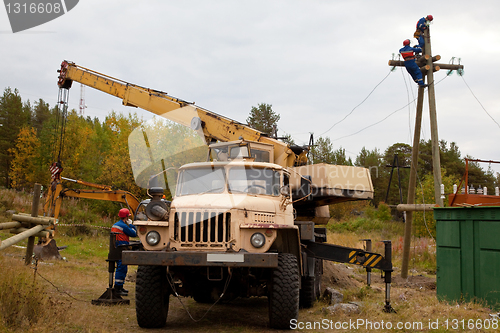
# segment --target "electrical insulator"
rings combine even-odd
[[[481,194],[482,195],[483,194],[483,190],[480,184],[477,190],[477,194]]]

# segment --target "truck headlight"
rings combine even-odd
[[[154,246],[158,244],[159,243],[161,239],[160,234],[156,231],[151,231],[147,233],[146,237],[146,241],[150,246]]]
[[[265,243],[265,236],[261,233],[257,232],[252,235],[250,239],[252,245],[256,248],[261,248]]]

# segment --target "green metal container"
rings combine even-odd
[[[489,307],[500,309],[500,207],[454,207],[452,208],[434,208],[434,216],[436,223],[437,263],[437,296],[439,300],[456,301],[464,300],[468,301],[476,299],[484,302]]]

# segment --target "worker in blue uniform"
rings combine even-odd
[[[414,39],[415,37],[418,41],[420,47],[423,51],[425,45],[424,34],[425,31],[429,25],[433,20],[433,16],[431,15],[427,15],[427,16],[420,19],[418,21],[416,25],[416,30],[414,34]]]
[[[129,245],[129,237],[137,237],[137,231],[136,227],[132,224],[128,222],[128,218],[130,214],[129,210],[126,208],[122,208],[118,213],[120,220],[113,225],[110,232],[116,233],[116,239],[115,246],[122,245]],[[117,266],[115,276],[115,280],[114,289],[118,295],[124,296],[128,295],[128,290],[124,289],[123,287],[128,270],[128,266],[123,264],[121,260],[117,261]]]
[[[403,43],[404,47],[399,50],[400,53],[404,59],[404,64],[407,70],[412,77],[415,82],[421,87],[428,87],[424,83],[422,74],[420,69],[415,60],[415,54],[422,52],[422,49],[416,45],[413,47],[410,46],[410,40],[406,39]]]

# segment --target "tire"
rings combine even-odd
[[[136,282],[136,314],[138,325],[143,328],[160,328],[166,325],[169,303],[169,290],[165,268],[161,266],[139,266],[138,268]]]
[[[269,319],[271,328],[282,329],[290,329],[291,319],[298,319],[299,303],[299,269],[297,259],[294,254],[284,253],[280,253],[278,257],[278,267],[272,271],[268,297],[269,305]]]

